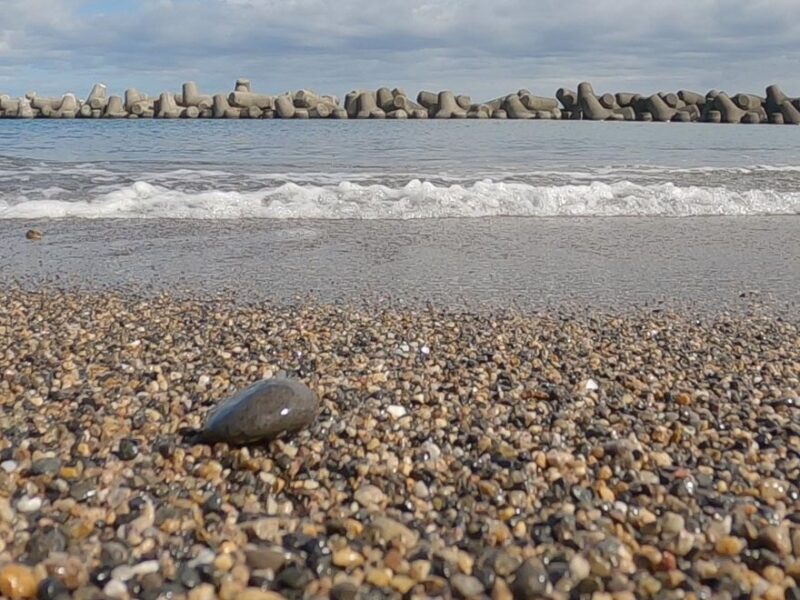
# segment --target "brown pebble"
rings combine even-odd
[[[7,598],[11,600],[18,600],[35,597],[37,592],[37,582],[33,572],[29,567],[15,563],[11,563],[6,565],[0,569],[0,592]]]
[[[732,536],[725,536],[716,543],[715,549],[718,554],[722,556],[738,556],[743,551],[746,546],[745,540]]]
[[[31,229],[26,232],[26,237],[28,240],[37,241],[42,239],[43,234],[40,230],[36,229]]]

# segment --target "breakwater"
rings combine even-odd
[[[470,96],[447,90],[437,92],[421,91],[414,98],[399,88],[382,87],[376,90],[353,90],[341,100],[337,96],[320,94],[309,90],[272,94],[255,92],[249,79],[239,79],[229,94],[204,94],[194,82],[183,83],[181,93],[165,92],[153,98],[134,89],[127,89],[123,95],[112,95],[104,84],[96,84],[84,100],[70,92],[58,98],[42,97],[32,91],[18,99],[0,93],[0,118],[33,119],[37,118],[58,119],[153,119],[320,119],[535,119],[613,121],[800,124],[800,98],[789,97],[776,85],[769,85],[763,95],[744,93],[730,94],[714,89],[704,94],[687,90],[646,95],[631,92],[597,93],[589,82],[580,83],[576,89],[559,88],[553,97],[537,95],[525,89],[482,102],[475,102]]]

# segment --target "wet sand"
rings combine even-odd
[[[790,307],[800,300],[800,217],[706,217],[702,218],[622,218],[564,219],[505,218],[397,221],[273,221],[56,220],[48,222],[0,221],[0,283],[18,282],[34,289],[43,282],[81,289],[130,288],[202,296],[228,293],[244,301],[291,302],[295,296],[310,296],[324,302],[389,297],[406,301],[432,301],[443,306],[479,306],[537,309],[570,303],[615,309],[646,304],[690,304],[700,309],[738,302],[740,296],[765,298],[777,307]],[[27,242],[23,233],[34,225],[46,233],[41,242]]]

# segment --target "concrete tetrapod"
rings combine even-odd
[[[734,96],[733,99],[734,103],[740,108],[747,111],[756,111],[767,101],[754,95],[739,93]]]
[[[357,104],[358,110],[356,117],[360,119],[381,118],[381,112],[385,117],[385,112],[377,106],[376,95],[370,92],[364,92],[359,95]]]
[[[257,107],[263,110],[274,108],[274,97],[270,95],[260,94],[251,92],[235,91],[228,96],[228,101],[231,106],[243,108]]]
[[[385,87],[377,89],[375,97],[377,106],[387,112],[391,111],[395,109],[394,102],[394,96],[389,88]]]
[[[523,94],[517,94],[525,108],[532,111],[551,111],[558,108],[558,99],[536,96],[529,93],[525,93]]]
[[[438,109],[435,114],[434,117],[438,119],[461,118],[466,118],[466,111],[460,107],[456,100],[455,96],[452,91],[443,91],[439,93],[437,103]]]
[[[213,117],[219,119],[225,118],[226,119],[238,119],[241,115],[241,109],[231,107],[226,96],[221,94],[213,95]]]
[[[605,93],[597,97],[598,100],[601,106],[608,109],[613,109],[618,107],[615,96],[609,93]]]
[[[513,119],[531,119],[535,118],[535,114],[526,108],[517,94],[512,94],[507,97],[503,107],[507,114],[508,118]]]
[[[578,98],[581,111],[586,119],[593,120],[635,120],[636,114],[634,110],[630,107],[612,109],[602,106],[600,102],[596,96],[592,87],[588,82],[582,82],[578,87]]]
[[[235,91],[251,92],[252,88],[251,81],[245,78],[238,78],[235,84]]]
[[[46,98],[37,96],[30,99],[30,103],[33,108],[42,111],[48,111],[57,110],[62,102],[62,98]]]
[[[108,102],[107,93],[107,87],[103,84],[95,84],[85,102],[87,104],[94,110],[104,110]]]
[[[715,108],[719,111],[722,116],[722,122],[727,123],[740,123],[747,112],[738,107],[725,93],[720,92],[714,100]]]
[[[133,112],[133,106],[142,100],[146,99],[146,96],[140,94],[135,88],[130,88],[125,91],[125,97],[124,106],[125,110],[131,113]]]
[[[684,90],[680,90],[678,93],[678,97],[687,105],[694,105],[702,107],[705,104],[706,100],[705,96],[695,92]]]
[[[152,99],[142,99],[132,104],[130,111],[131,113],[141,118],[154,118],[155,114],[155,101]]]
[[[784,124],[789,124],[796,125],[800,124],[800,111],[795,107],[791,101],[787,99],[780,105],[780,112],[783,118]]]
[[[615,94],[616,103],[620,107],[633,106],[638,100],[641,96],[635,93],[622,92]]]
[[[471,107],[472,103],[471,97],[467,95],[462,94],[455,96],[455,99],[457,104],[462,110],[467,111]]]
[[[660,95],[655,94],[647,98],[647,110],[652,116],[654,121],[665,122],[671,121],[677,111],[674,107],[670,107]]]
[[[575,111],[580,110],[578,95],[575,91],[564,88],[559,88],[556,92],[556,97],[562,105],[565,110],[570,111]]]
[[[213,96],[201,94],[196,83],[192,81],[183,84],[182,89],[182,100],[181,104],[188,107],[198,107],[200,110],[210,108],[213,106]]]
[[[58,118],[71,119],[76,117],[82,109],[77,99],[74,94],[69,93],[64,95],[57,109],[53,110],[47,110],[42,114],[49,118]]]
[[[182,109],[178,105],[173,94],[169,92],[164,92],[159,97],[157,102],[156,117],[158,118],[175,119],[181,117]]]
[[[27,97],[23,97],[18,100],[17,118],[22,119],[33,119],[36,115],[30,101]]]
[[[358,111],[358,102],[359,96],[363,93],[369,93],[362,90],[353,90],[345,95],[344,109],[345,109],[349,118],[356,118]]]
[[[778,85],[771,85],[766,88],[766,97],[765,102],[767,111],[772,114],[777,113],[781,113],[781,107],[784,102],[790,100],[790,99],[781,89]]]
[[[127,118],[128,113],[124,108],[123,99],[119,96],[114,95],[109,97],[107,105],[103,114],[104,117],[109,118]]]
[[[284,119],[293,119],[296,115],[296,109],[292,97],[288,94],[284,94],[275,98],[275,112],[278,117]]]

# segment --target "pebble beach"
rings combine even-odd
[[[277,305],[111,291],[23,290],[8,284],[0,295],[0,592],[6,598],[159,598],[268,600],[282,598],[610,598],[800,598],[800,332],[795,314],[774,314],[766,304],[698,313],[677,307],[660,310],[468,310],[444,307],[303,302]],[[302,380],[318,395],[321,407],[315,423],[295,435],[260,445],[197,444],[192,437],[217,403],[258,380],[280,375]]]

